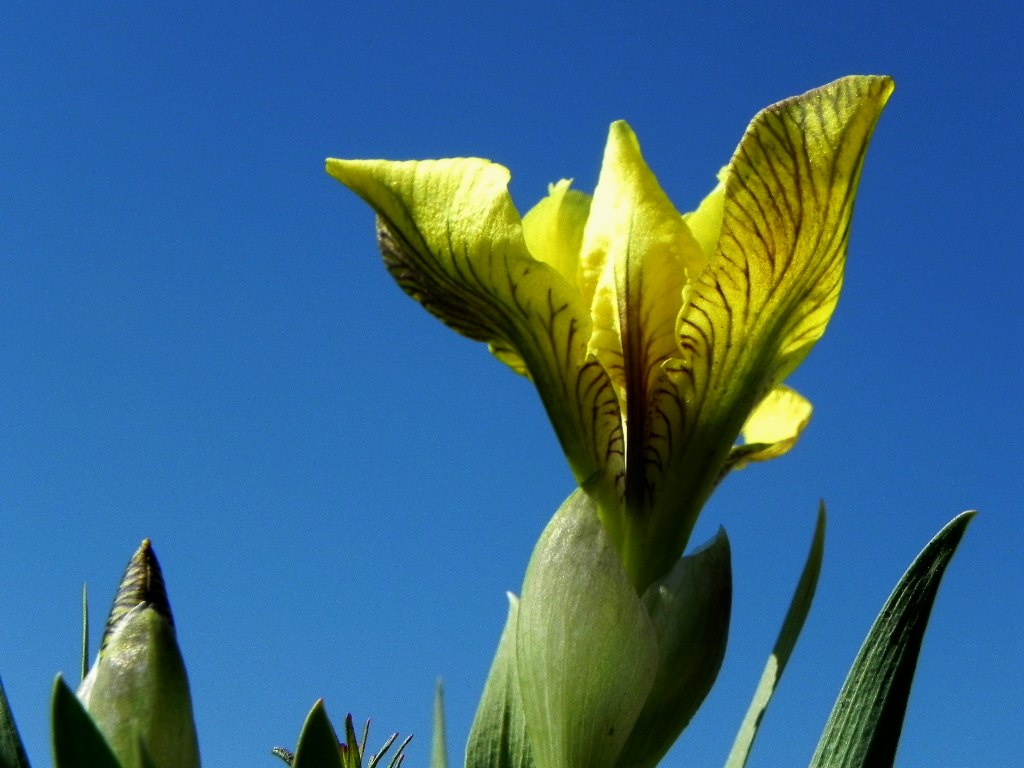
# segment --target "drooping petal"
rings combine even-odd
[[[590,319],[575,287],[561,276],[557,269],[532,257],[527,249],[522,222],[508,193],[509,170],[481,159],[465,158],[415,162],[327,160],[328,172],[363,198],[378,214],[378,240],[386,266],[401,288],[452,328],[473,339],[488,342],[499,356],[514,365],[518,361],[535,383],[578,482],[591,485],[599,483],[622,450],[617,404],[611,387],[601,366],[585,360]]]
[[[592,295],[591,310],[594,325],[589,347],[613,380],[625,418],[626,444],[626,506],[639,514],[645,499],[644,465],[649,462],[660,463],[662,424],[651,421],[647,403],[662,363],[678,354],[675,325],[683,300],[684,286],[704,269],[705,259],[700,246],[646,164],[634,134],[626,123],[619,121],[611,126],[601,170],[584,233],[581,267],[581,282],[584,301]]]
[[[785,454],[794,446],[810,420],[813,408],[809,401],[793,389],[780,385],[771,390],[752,411],[741,431],[744,445],[732,447],[727,463],[727,469],[739,469],[751,462],[769,460]]]
[[[674,554],[666,553],[663,564],[642,563],[641,585],[683,549],[698,511],[716,482],[728,452],[754,404],[796,367],[823,332],[839,295],[856,188],[869,138],[893,86],[887,77],[849,77],[767,108],[754,118],[727,169],[720,236],[715,254],[693,287],[677,326],[682,364],[665,366],[654,405],[670,433],[666,441],[674,447],[664,469],[648,479],[659,501],[658,522],[642,531],[626,560],[638,564],[643,549],[664,540],[668,530],[676,537]]]

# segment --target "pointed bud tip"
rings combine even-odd
[[[124,573],[108,618],[101,643],[101,654],[117,626],[131,610],[142,604],[149,605],[168,622],[173,630],[174,622],[161,569],[150,539],[146,537],[141,543],[129,562]]]

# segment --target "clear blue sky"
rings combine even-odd
[[[792,381],[816,405],[815,418],[793,454],[732,476],[705,511],[697,539],[724,524],[734,545],[735,603],[731,643],[718,686],[665,765],[721,766],[772,642],[806,551],[819,497],[830,509],[826,558],[816,606],[762,731],[751,766],[805,765],[863,634],[901,572],[932,534],[962,508],[980,508],[940,593],[909,710],[900,766],[998,766],[1024,763],[1024,600],[1022,488],[1019,451],[1022,405],[1021,11],[1012,3],[631,4],[251,3],[7,4],[0,75],[0,671],[35,765],[48,764],[48,694],[56,671],[77,679],[80,583],[89,581],[98,626],[133,548],[148,535],[162,561],[190,673],[205,765],[275,765],[269,747],[292,744],[313,700],[323,695],[334,718],[373,716],[377,734],[415,731],[409,765],[427,764],[433,680],[446,679],[451,760],[456,766],[505,613],[504,590],[518,590],[532,543],[573,483],[534,392],[477,344],[455,336],[399,292],[378,262],[369,210],[322,171],[325,156],[416,158],[471,154],[495,159],[513,169],[513,196],[524,211],[559,177],[593,189],[608,123],[628,119],[660,181],[683,211],[700,200],[758,108],[849,73],[891,73],[898,85],[871,144],[856,211],[845,290],[829,332]]]

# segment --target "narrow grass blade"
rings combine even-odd
[[[811,762],[812,768],[881,768],[892,765],[895,758],[913,678],[925,630],[943,574],[975,512],[964,512],[957,516],[939,532],[918,556],[896,586],[871,628],[848,675],[827,723]]]
[[[431,760],[430,764],[431,768],[447,768],[448,764],[447,758],[446,731],[444,707],[444,695],[442,682],[438,680],[435,694],[433,724],[433,739]]]
[[[89,671],[89,618],[88,605],[87,584],[83,582],[82,595],[82,634],[81,657],[81,677],[80,682],[84,681]]]
[[[825,506],[823,501],[819,507],[814,534],[806,562],[782,626],[726,763],[726,768],[742,768],[746,763],[765,712],[779,682],[804,625],[814,597],[823,559],[826,518]]]

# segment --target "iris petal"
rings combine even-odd
[[[888,78],[849,77],[762,111],[753,121],[728,167],[722,228],[715,257],[696,285],[690,307],[679,323],[679,345],[692,356],[690,367],[702,411],[724,415],[736,412],[739,423],[768,389],[792,371],[823,332],[839,296],[854,198],[868,140],[893,84]]]
[[[700,246],[642,158],[636,137],[626,123],[620,121],[611,126],[601,171],[584,234],[581,273],[583,298],[592,295],[591,313],[594,325],[589,347],[613,379],[625,419],[626,443],[625,501],[628,513],[643,516],[646,499],[645,464],[661,464],[660,424],[650,424],[647,406],[662,364],[678,355],[675,327],[686,284],[704,269],[705,258]]]
[[[589,318],[576,288],[551,265],[530,256],[522,222],[507,191],[510,174],[506,168],[478,158],[428,161],[327,160],[327,171],[363,198],[378,214],[378,240],[387,268],[401,288],[449,326],[470,338],[488,342],[499,357],[526,372],[536,385],[578,482],[592,488],[601,482],[623,451],[617,404],[610,383],[601,367],[586,357]]]
[[[570,188],[571,183],[568,179],[549,186],[549,195],[536,204],[523,218],[523,227],[526,243],[533,258],[552,266],[569,284],[576,285],[584,228],[590,211],[591,199],[589,195]]]
[[[750,414],[741,431],[745,444],[731,448],[727,465],[727,469],[739,469],[754,461],[764,461],[776,458],[786,453],[794,446],[810,420],[813,410],[810,402],[794,390],[785,386],[777,386],[768,393]]]
[[[696,516],[718,478],[737,435],[753,407],[797,366],[823,332],[839,297],[854,198],[869,138],[894,84],[888,77],[847,77],[763,110],[753,120],[726,170],[721,229],[715,254],[687,297],[689,301],[677,324],[680,364],[666,363],[650,406],[668,432],[664,442],[672,448],[665,464],[647,476],[652,495],[658,499],[655,522],[637,533],[625,556],[641,587],[672,561],[654,564],[644,552],[657,551],[668,533],[676,537],[677,557],[684,547]]]

